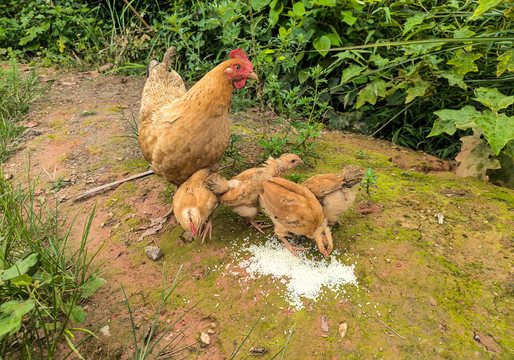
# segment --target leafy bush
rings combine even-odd
[[[475,90],[482,88],[496,89],[507,96],[514,67],[513,0],[469,2],[465,0],[395,1],[276,0],[218,1],[209,3],[184,0],[166,3],[137,0],[131,2],[135,12],[122,1],[74,1],[50,2],[35,0],[18,2],[10,1],[6,16],[0,19],[6,32],[0,35],[0,42],[5,49],[10,46],[29,55],[36,54],[51,61],[65,57],[83,65],[109,63],[114,69],[128,73],[142,73],[148,60],[154,56],[161,56],[169,45],[174,44],[178,49],[177,70],[187,79],[195,80],[227,56],[231,48],[240,47],[248,51],[261,82],[253,91],[246,90],[237,104],[270,104],[286,124],[299,121],[320,122],[338,129],[350,130],[384,138],[414,149],[423,150],[443,158],[454,158],[460,151],[460,137],[469,135],[470,129],[459,129],[454,133],[443,132],[428,139],[439,110],[446,109],[458,110],[472,104]],[[511,107],[504,110],[505,117],[513,116]],[[265,143],[275,142],[266,134]],[[35,22],[26,20],[35,15]],[[499,153],[508,156],[510,151]]]

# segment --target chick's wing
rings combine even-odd
[[[332,173],[327,174],[322,174],[316,175],[305,181],[302,185],[308,188],[318,199],[323,197],[332,192],[341,188],[344,180],[344,176]]]
[[[311,231],[322,223],[323,219],[323,213],[322,208],[314,195],[308,190],[302,186],[281,178],[273,178],[263,184],[264,191],[261,196],[262,204],[270,217],[286,226],[290,227],[290,231],[300,234]]]

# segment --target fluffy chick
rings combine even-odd
[[[194,173],[191,177],[178,188],[173,198],[173,209],[175,216],[181,225],[185,230],[190,231],[195,239],[200,236],[203,242],[208,231],[210,240],[212,227],[211,216],[214,211],[218,206],[219,202],[216,195],[207,188],[204,183],[211,173],[211,168],[203,168]]]
[[[309,238],[314,239],[320,251],[327,259],[333,248],[333,244],[331,232],[323,213],[322,207],[317,199],[306,187],[281,178],[272,178],[263,183],[263,192],[260,196],[260,202],[264,210],[274,223],[275,227],[275,233],[284,243],[286,247],[297,257],[296,250],[309,250],[306,248],[302,248],[291,245],[287,239],[289,232],[299,235],[303,235]]]
[[[329,226],[333,226],[338,221],[340,217],[353,203],[355,199],[357,191],[356,185],[361,181],[365,173],[363,169],[354,165],[348,165],[341,170],[340,174],[321,174],[313,176],[301,184],[309,189],[316,197],[320,202],[323,208],[324,214]]]
[[[263,192],[262,183],[273,177],[281,177],[289,170],[302,163],[302,160],[295,154],[288,153],[282,155],[279,159],[269,158],[262,167],[249,169],[234,177],[230,181],[215,173],[207,180],[206,184],[215,194],[220,195],[219,198],[224,205],[231,207],[234,212],[245,218],[259,231],[263,234],[262,227],[255,219],[259,210],[259,194]]]

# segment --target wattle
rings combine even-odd
[[[246,79],[241,79],[243,80],[236,81],[234,82],[234,86],[238,89],[240,89],[244,87],[246,83]]]

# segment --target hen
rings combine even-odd
[[[263,183],[263,192],[260,196],[260,201],[265,211],[275,225],[275,233],[279,238],[292,253],[297,256],[296,250],[308,250],[308,248],[296,247],[290,244],[287,238],[289,232],[299,235],[303,235],[309,238],[314,239],[320,251],[327,259],[333,248],[331,231],[324,216],[322,207],[315,196],[305,187],[282,178],[272,178]]]
[[[357,190],[355,186],[361,181],[364,175],[364,170],[357,166],[353,165],[348,165],[338,174],[321,174],[313,176],[301,184],[308,188],[316,197],[320,202],[323,208],[324,214],[329,226],[335,225],[342,213],[348,209],[353,203],[355,199]]]
[[[225,205],[232,207],[233,211],[245,218],[259,231],[263,233],[260,225],[255,220],[259,210],[259,194],[262,193],[262,183],[267,180],[273,177],[281,177],[289,170],[302,163],[302,161],[297,155],[288,153],[282,155],[279,159],[269,158],[262,167],[249,169],[234,177],[230,181],[224,178],[215,172],[209,179],[206,184],[215,194],[220,195],[219,199]]]
[[[230,52],[230,59],[218,65],[210,71],[187,92],[181,77],[175,70],[168,71],[176,48],[172,47],[166,53],[161,64],[152,59],[147,69],[148,77],[143,91],[139,116],[141,123],[139,129],[138,139],[144,157],[151,165],[154,172],[175,185],[180,185],[198,170],[216,164],[222,157],[228,146],[230,138],[229,113],[233,90],[244,87],[248,78],[258,80],[252,65],[244,51],[237,49]]]
[[[211,239],[211,228],[212,230],[211,215],[218,206],[219,202],[217,198],[204,184],[205,181],[211,173],[210,168],[204,168],[195,173],[177,189],[173,198],[173,211],[178,221],[184,229],[190,231],[195,238],[201,236],[202,244],[208,231]]]

